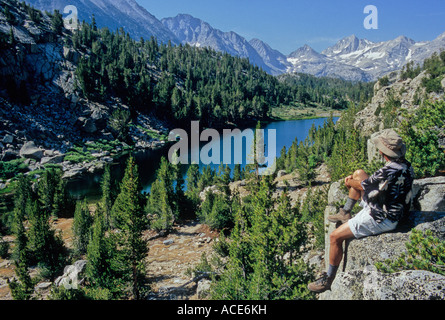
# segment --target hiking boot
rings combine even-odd
[[[351,219],[351,215],[348,211],[347,213],[342,207],[336,215],[334,215],[328,216],[328,220],[333,223],[341,222],[342,224],[346,222]]]
[[[323,273],[321,278],[309,284],[308,287],[309,290],[315,293],[322,293],[326,291],[331,289],[331,285],[334,279],[334,277],[329,277],[328,278],[327,273]]]

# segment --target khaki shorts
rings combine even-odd
[[[376,235],[394,230],[397,226],[398,223],[387,219],[379,223],[378,224],[370,214],[371,209],[366,203],[362,201],[360,205],[364,208],[352,218],[348,222],[349,227],[354,235],[355,238],[358,239],[370,236]]]

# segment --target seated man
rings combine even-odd
[[[383,130],[382,134],[372,140],[386,161],[386,165],[369,177],[363,170],[359,170],[345,179],[345,184],[349,191],[349,197],[345,205],[338,214],[327,218],[332,222],[340,222],[344,223],[330,234],[329,268],[320,279],[308,285],[308,289],[316,293],[320,293],[330,289],[343,256],[343,242],[348,239],[353,238],[359,239],[365,237],[375,235],[394,230],[401,219],[410,209],[411,201],[411,191],[414,175],[411,164],[404,157],[406,148],[400,136],[393,129]],[[360,198],[363,209],[351,219],[350,213],[354,205]]]

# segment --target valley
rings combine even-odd
[[[430,41],[417,42],[402,35],[392,40],[375,42],[350,35],[319,53],[307,44],[286,56],[255,37],[249,41],[235,32],[224,32],[187,13],[160,20],[133,0],[75,0],[70,3],[79,8],[79,29],[65,28],[63,0],[0,0],[0,300],[311,300],[323,298],[306,287],[324,270],[331,226],[326,221],[326,214],[337,211],[346,201],[340,181],[359,168],[372,173],[383,165],[370,139],[387,128],[396,130],[407,144],[406,159],[411,162],[417,178],[412,200],[411,218],[424,215],[440,224],[443,219],[443,176],[445,172],[445,101],[445,32]],[[277,140],[255,139],[237,149],[230,138],[230,150],[218,142],[223,128],[272,131]],[[170,138],[184,147],[194,163],[183,165],[168,161],[169,134],[175,127],[188,135]],[[443,282],[442,261],[432,263],[423,256],[420,263]],[[222,153],[243,157],[242,163],[222,163]],[[437,236],[438,255],[443,257],[443,232],[433,230]],[[267,165],[255,157],[267,150]],[[435,291],[426,291],[421,298],[435,296]],[[333,289],[340,298],[342,284]],[[365,265],[372,272],[381,265]],[[398,259],[392,252],[387,258]]]

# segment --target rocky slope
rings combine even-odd
[[[173,18],[166,18],[162,19],[162,24],[173,33],[182,44],[189,44],[198,47],[210,47],[215,50],[225,52],[231,54],[231,55],[249,59],[251,64],[259,66],[266,72],[273,74],[272,69],[265,63],[258,53],[246,39],[234,32],[224,32],[214,28],[209,24],[201,20],[185,14],[181,14]]]
[[[159,41],[166,43],[170,41],[175,44],[179,43],[173,34],[166,28],[162,24],[158,19],[141,6],[134,0],[69,0],[26,0],[37,9],[42,10],[52,11],[56,9],[63,13],[66,6],[75,6],[77,9],[78,18],[81,23],[84,20],[91,23],[92,15],[94,15],[98,27],[107,27],[113,31],[123,27],[125,31],[131,34],[131,36],[138,40],[142,37],[149,40],[151,36],[155,36]]]
[[[305,73],[314,75],[318,77],[336,77],[347,80],[358,81],[367,81],[371,80],[367,73],[357,67],[349,65],[349,64],[333,60],[324,55],[317,52],[309,46],[305,45],[290,54],[287,58],[288,65],[285,73]]]
[[[404,80],[400,77],[400,72],[393,72],[388,75],[388,83],[383,86],[379,80],[374,87],[374,95],[371,102],[362,110],[356,114],[354,126],[360,129],[362,136],[369,136],[374,133],[379,131],[385,129],[385,118],[389,115],[385,110],[385,104],[391,99],[401,103],[396,116],[399,120],[403,111],[409,112],[416,109],[422,101],[427,100],[435,101],[433,100],[443,99],[444,95],[444,91],[427,93],[422,83],[423,79],[430,77],[426,71],[423,71],[413,79],[409,78]],[[441,84],[442,88],[445,89],[445,79],[442,79]]]
[[[101,169],[104,163],[112,161],[112,156],[127,148],[128,144],[115,141],[116,133],[110,125],[110,117],[115,109],[126,109],[127,107],[115,98],[99,104],[82,98],[77,90],[75,75],[76,66],[82,54],[67,43],[67,35],[57,35],[52,31],[50,18],[45,14],[37,25],[22,7],[12,7],[11,1],[1,0],[2,7],[8,5],[15,18],[13,23],[7,20],[4,14],[0,12],[0,31],[3,35],[12,33],[14,37],[14,45],[0,48],[1,53],[0,64],[0,161],[7,161],[22,158],[26,158],[26,164],[31,171],[38,169],[49,163],[62,165],[67,177],[72,177],[79,173]],[[130,137],[136,148],[152,148],[164,143],[150,137],[144,129],[160,133],[167,132],[166,124],[151,116],[138,114],[130,128]],[[112,145],[114,150],[111,154],[101,147],[91,149],[92,153],[88,155],[90,162],[79,165],[75,162],[63,160],[66,153],[77,144],[84,145],[90,143],[94,145],[94,141],[101,141],[103,146]]]

